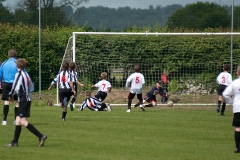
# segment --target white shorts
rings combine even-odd
[[[130,89],[130,93],[137,94],[141,94],[142,92],[142,88],[140,89]]]

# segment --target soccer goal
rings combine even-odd
[[[146,81],[143,96],[155,82],[160,79],[161,74],[166,70],[170,73],[169,78],[169,92],[173,95],[201,95],[216,96],[216,77],[222,70],[223,64],[230,64],[234,70],[238,64],[237,60],[240,58],[239,49],[240,33],[190,33],[154,33],[146,32],[142,33],[126,32],[73,32],[72,36],[69,40],[63,60],[72,61],[76,62],[78,75],[81,82],[85,84],[84,88],[79,87],[77,103],[81,103],[84,98],[82,95],[87,90],[92,90],[91,85],[99,81],[101,72],[107,72],[109,80],[113,87],[113,92],[109,94],[106,100],[117,105],[126,105],[126,100],[127,92],[124,88],[126,79],[133,71],[134,65],[141,65],[141,71],[145,77]],[[214,98],[212,102],[196,102],[196,105],[206,104],[211,104],[216,101]],[[182,102],[178,104],[188,105]],[[232,36],[234,36],[234,40],[231,41]],[[93,94],[97,91],[93,90]]]

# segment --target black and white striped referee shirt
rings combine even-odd
[[[82,104],[79,109],[81,111],[85,108],[87,107],[91,110],[98,111],[99,108],[101,108],[102,103],[103,102],[94,97],[89,97],[91,98],[87,98]]]
[[[11,91],[9,93],[10,96],[14,94],[15,93],[16,93],[18,98],[18,102],[27,101],[31,101],[30,92],[30,88],[31,84],[29,83],[32,83],[31,79],[28,73],[24,71],[20,71],[16,73],[15,76]]]
[[[52,82],[52,84],[55,84],[57,81],[59,84],[59,89],[71,89],[71,87],[69,83],[71,80],[72,82],[72,77],[69,71],[67,70],[62,70],[54,79]]]

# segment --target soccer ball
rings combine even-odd
[[[173,105],[173,101],[170,100],[168,101],[167,102],[168,107],[172,107]]]

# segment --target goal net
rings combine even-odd
[[[179,104],[188,103],[189,97],[193,98],[196,95],[207,95],[208,99],[205,102],[200,99],[191,100],[191,103],[198,104],[205,103],[210,104],[216,103],[217,92],[216,91],[217,87],[216,80],[217,75],[222,71],[223,64],[231,64],[234,71],[238,64],[239,54],[232,54],[231,49],[231,35],[238,35],[234,37],[234,44],[239,43],[239,33],[146,33],[130,33],[108,32],[74,32],[72,38],[72,43],[68,44],[63,60],[72,61],[76,62],[79,81],[85,84],[84,88],[79,86],[77,103],[81,103],[85,98],[83,93],[87,90],[92,90],[93,95],[97,92],[90,87],[99,81],[101,72],[107,72],[109,80],[114,90],[110,93],[105,101],[119,105],[125,105],[128,92],[124,89],[127,77],[133,72],[133,68],[136,64],[141,66],[141,71],[145,77],[146,83],[144,87],[143,97],[160,77],[163,72],[167,71],[170,73],[168,78],[169,82],[169,91]],[[239,51],[236,49],[233,53]],[[159,102],[160,96],[157,101]],[[181,98],[186,97],[186,99]]]

